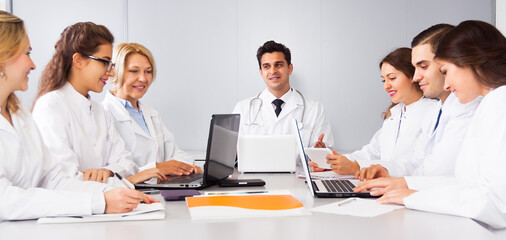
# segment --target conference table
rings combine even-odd
[[[50,224],[37,224],[35,220],[0,222],[0,239],[86,239],[90,240],[133,239],[286,239],[294,240],[301,239],[443,239],[506,239],[506,230],[500,231],[493,231],[473,220],[468,218],[403,209],[398,210],[374,217],[360,217],[314,212],[308,216],[233,219],[221,220],[204,220],[196,221],[191,219],[185,201],[176,201],[164,202],[160,194],[152,195],[163,202],[166,208],[166,216],[164,220],[129,221],[117,222]],[[333,203],[344,199],[325,199],[312,197],[304,179],[298,177],[292,173],[241,173],[235,172],[232,177],[241,179],[252,178],[262,178],[266,183],[265,187],[228,188],[213,186],[200,191],[274,190],[279,191],[288,190],[309,209],[326,204]]]

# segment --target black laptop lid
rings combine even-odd
[[[236,155],[236,150],[238,138],[238,134],[240,123],[240,114],[214,114],[212,116],[210,130],[207,147],[206,160],[204,167],[204,184],[207,185],[214,184],[221,180],[225,179],[233,173]]]

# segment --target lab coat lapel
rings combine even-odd
[[[292,94],[287,101],[281,111],[280,114],[277,119],[278,119],[278,121],[289,115],[291,115],[293,111],[296,111],[299,106],[303,106],[303,102],[301,96],[296,92],[294,91],[290,94]]]
[[[137,123],[130,115],[123,104],[119,101],[117,100],[115,96],[108,92],[106,96],[107,100],[113,103],[113,107],[115,108],[115,111],[111,111],[116,120],[122,122],[128,121],[132,124],[133,128],[135,134],[138,134],[147,138],[151,138]]]
[[[145,136],[153,140],[154,141],[156,141],[157,137],[156,136],[163,133],[160,133],[156,132],[153,121],[156,116],[155,112],[154,112],[148,107],[146,107],[139,102],[139,106],[140,106],[143,112],[143,116],[146,122],[146,124],[150,133],[151,136],[148,136],[146,132],[142,129],[141,129],[144,135]],[[154,144],[155,148],[155,152],[158,152],[158,144]]]
[[[277,119],[274,109],[272,105],[272,101],[275,99],[273,97],[269,97],[270,93],[267,89],[261,93],[260,98],[261,98],[263,103],[262,106],[262,116],[258,116],[261,117],[258,122],[268,123],[273,122],[275,122]]]

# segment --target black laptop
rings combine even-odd
[[[234,171],[239,126],[240,126],[240,114],[213,114],[211,120],[206,156],[204,167],[204,173],[193,173],[187,176],[168,176],[169,179],[163,182],[155,184],[147,184],[145,183],[135,184],[136,188],[176,189],[201,189],[215,184],[224,179],[228,178]]]
[[[295,121],[293,127],[300,155],[301,163],[303,167],[306,178],[307,184],[313,196],[324,198],[336,198],[359,197],[374,197],[367,191],[356,193],[352,189],[362,182],[358,180],[314,180],[311,178],[311,174],[309,166],[301,138],[297,120],[293,120]]]

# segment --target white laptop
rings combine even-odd
[[[296,172],[296,143],[294,140],[293,135],[245,135],[240,137],[239,135],[237,152],[238,154],[238,172]]]

